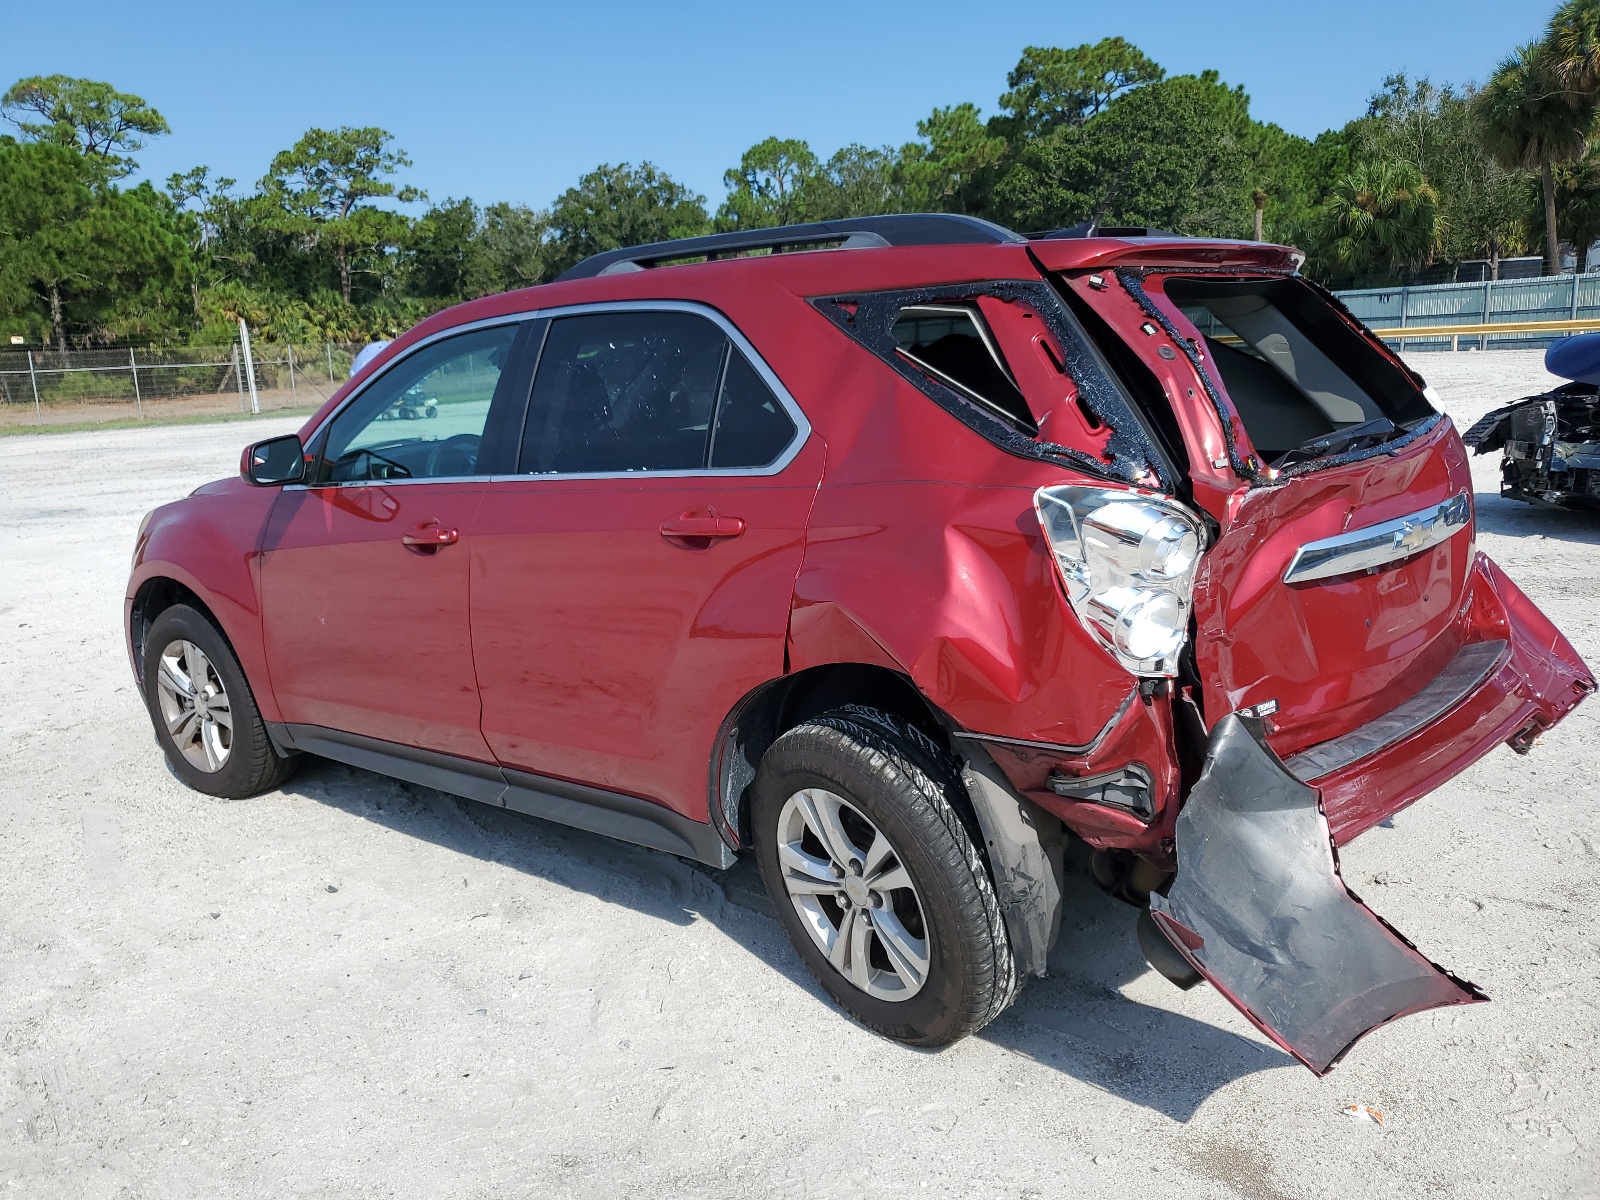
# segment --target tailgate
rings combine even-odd
[[[1468,581],[1475,553],[1471,516],[1471,480],[1464,449],[1451,426],[1444,422],[1390,454],[1316,472],[1243,494],[1203,563],[1196,583],[1197,661],[1209,714],[1248,710],[1264,717],[1273,749],[1283,757],[1354,730],[1419,692],[1454,659],[1462,644]]]
[[[1472,491],[1467,454],[1449,421],[1431,407],[1419,379],[1317,288],[1292,275],[1217,274],[1198,267],[1122,269],[1063,279],[1081,308],[1092,308],[1153,376],[1145,404],[1171,403],[1188,447],[1192,500],[1214,519],[1212,542],[1197,574],[1194,598],[1196,664],[1209,725],[1239,710],[1261,717],[1272,749],[1283,758],[1351,731],[1423,690],[1456,656],[1466,635],[1463,618],[1473,560]]]

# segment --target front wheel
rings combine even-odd
[[[296,761],[276,754],[237,660],[223,635],[201,612],[184,604],[161,611],[146,634],[143,655],[144,691],[157,739],[175,773],[190,787],[215,797],[242,798],[275,787],[291,775]]]
[[[848,1013],[879,1033],[919,1046],[942,1046],[981,1029],[1009,1004],[1016,987],[1015,969],[997,898],[975,842],[955,808],[963,795],[956,766],[931,740],[903,720],[875,710],[851,706],[816,718],[781,735],[763,757],[753,790],[752,830],[763,881],[791,941],[813,974]]]

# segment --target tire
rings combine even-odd
[[[851,706],[826,713],[782,734],[763,756],[754,785],[751,811],[752,833],[763,882],[790,940],[810,971],[841,1006],[864,1025],[890,1038],[925,1047],[944,1046],[983,1028],[1006,1008],[1016,992],[1016,971],[999,904],[977,844],[957,809],[966,802],[956,762],[908,722],[873,709]]]
[[[246,679],[226,639],[209,619],[188,605],[176,605],[159,613],[146,635],[143,657],[144,693],[156,737],[174,772],[190,787],[207,795],[241,799],[278,786],[293,773],[297,759],[280,756],[272,745]]]

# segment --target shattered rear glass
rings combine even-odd
[[[1103,479],[1172,492],[1181,486],[1181,472],[1162,450],[1133,400],[1052,288],[1043,281],[997,281],[984,283],[816,298],[811,303],[846,333],[871,350],[940,407],[1002,449],[1017,456],[1069,466]],[[991,369],[973,352],[996,301],[1015,305],[1037,315],[1050,341],[1046,354],[1061,359],[1053,364],[1095,438],[1074,437],[1075,446],[1051,439],[1041,406],[1025,386],[1018,389],[1003,346],[976,347],[995,356]],[[930,343],[904,343],[926,331],[938,338],[957,334],[963,341],[930,355]],[[932,322],[937,315],[952,321],[961,309],[978,314],[959,328],[952,323],[936,334]],[[1084,444],[1099,444],[1099,454],[1079,448]],[[900,324],[907,314],[916,320],[916,327]],[[922,344],[922,356],[912,346]]]

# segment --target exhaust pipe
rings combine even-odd
[[[1151,967],[1181,989],[1189,990],[1202,981],[1203,977],[1176,948],[1152,918],[1150,911],[1148,907],[1141,910],[1137,924],[1137,939],[1146,960]]]

